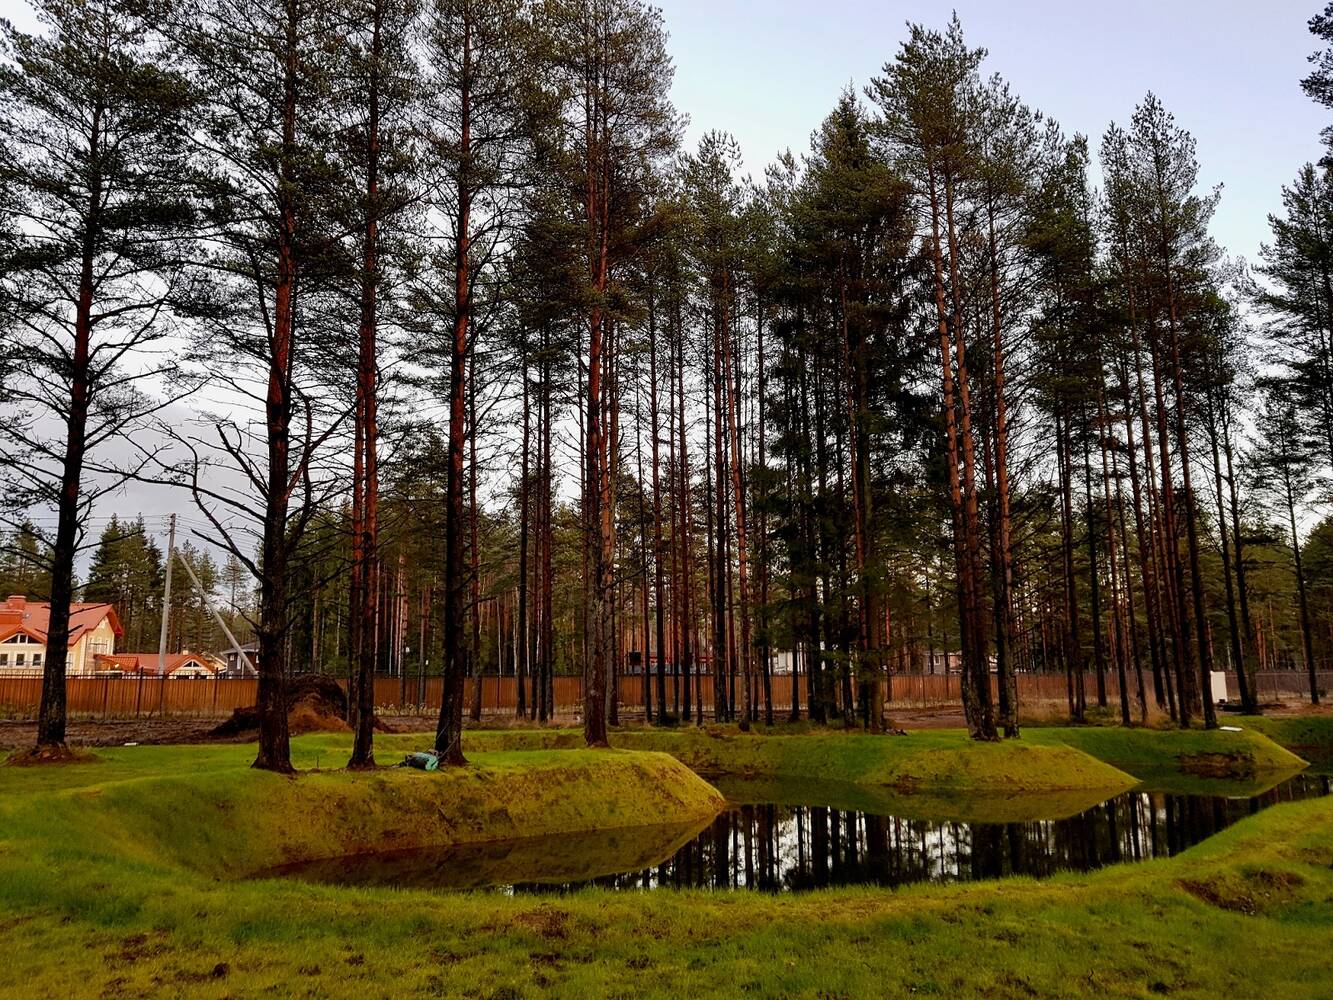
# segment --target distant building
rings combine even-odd
[[[226,670],[222,660],[208,654],[195,653],[187,650],[177,653],[169,653],[163,658],[164,670],[159,672],[159,656],[157,652],[135,653],[100,654],[96,658],[97,675],[146,676],[160,677],[164,674],[171,679],[212,679]]]
[[[22,594],[9,597],[0,609],[0,675],[36,675],[42,672],[46,658],[50,612],[49,603],[28,601]],[[117,640],[124,635],[113,605],[105,603],[71,605],[67,669],[68,676],[93,676],[98,672],[97,657],[115,654]]]
[[[234,648],[226,650],[223,655],[226,673],[229,677],[255,677],[259,659],[258,642],[253,641],[241,645],[239,650]]]

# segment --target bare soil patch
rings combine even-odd
[[[70,720],[66,728],[67,745],[89,747],[121,746],[127,743],[152,744],[183,744],[208,742],[208,733],[216,724],[216,720],[181,718],[142,718],[123,720]],[[35,745],[37,728],[35,722],[2,720],[0,724],[0,751],[27,749]]]
[[[96,763],[100,760],[94,755],[82,750],[63,745],[38,747],[19,751],[10,756],[6,762],[10,766],[28,767],[33,766],[54,766],[87,763]]]
[[[1284,902],[1305,882],[1303,877],[1294,873],[1262,869],[1244,872],[1239,878],[1225,875],[1201,879],[1179,879],[1176,885],[1207,904],[1227,911],[1249,915],[1259,915]]]

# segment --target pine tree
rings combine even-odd
[[[0,449],[12,486],[5,501],[18,509],[52,508],[57,521],[51,545],[51,608],[37,740],[39,749],[56,752],[65,742],[65,678],[75,561],[93,503],[151,463],[151,457],[118,464],[106,455],[106,443],[142,425],[163,402],[151,392],[175,365],[170,356],[152,348],[168,332],[163,313],[187,295],[182,238],[192,224],[187,134],[194,98],[181,76],[167,65],[153,7],[114,0],[97,4],[51,0],[35,5],[44,34],[29,36],[2,22],[3,45],[14,57],[0,68],[0,183],[9,235],[0,249],[0,318],[7,340],[6,410],[0,425]]]
[[[653,168],[676,147],[677,120],[667,96],[673,73],[660,13],[638,0],[553,0],[542,7],[551,72],[548,94],[558,112],[544,136],[541,150],[555,165],[567,203],[567,216],[581,254],[579,278],[587,339],[587,373],[583,402],[585,478],[583,488],[584,549],[591,562],[586,582],[588,656],[584,708],[585,739],[590,746],[606,746],[606,711],[613,656],[613,611],[615,579],[613,468],[619,443],[612,439],[607,402],[616,392],[609,382],[611,356],[605,351],[617,318],[612,295],[617,270],[639,251]]]
[[[115,605],[124,633],[121,642],[124,648],[133,651],[144,651],[156,648],[162,612],[163,558],[160,548],[147,533],[142,517],[133,522],[123,522],[113,516],[103,530],[92,559],[82,597],[85,602],[103,602]]]
[[[910,36],[897,56],[871,84],[870,94],[884,114],[883,136],[894,161],[913,184],[934,269],[933,291],[938,324],[942,414],[945,431],[963,670],[963,701],[970,734],[979,740],[998,738],[988,664],[988,641],[984,624],[977,458],[971,380],[967,359],[968,329],[966,323],[960,233],[964,189],[974,169],[972,92],[985,50],[968,48],[956,16],[944,32],[909,25]]]
[[[212,434],[186,440],[193,458],[183,472],[215,540],[250,571],[258,586],[257,608],[259,745],[254,767],[281,772],[292,771],[285,696],[293,578],[304,533],[329,485],[317,463],[319,450],[342,422],[341,408],[326,406],[329,351],[317,338],[335,326],[320,314],[321,299],[346,261],[329,215],[339,189],[328,138],[333,130],[328,97],[335,26],[330,0],[186,0],[172,26],[202,103],[199,125],[190,135],[210,171],[209,210],[213,233],[207,271],[216,276],[211,299],[199,314],[198,356],[223,391],[240,402],[228,412],[212,416]],[[215,486],[204,471],[210,463],[224,463],[240,472],[238,487]],[[264,430],[258,451],[252,453],[246,417],[261,412]]]
[[[427,143],[436,178],[428,197],[444,222],[447,247],[432,260],[432,271],[447,280],[434,287],[449,289],[443,296],[427,286],[417,290],[418,308],[447,322],[446,349],[437,352],[445,370],[449,417],[444,576],[444,690],[435,746],[449,764],[464,764],[461,746],[464,681],[469,651],[465,635],[469,573],[465,555],[465,447],[467,443],[469,363],[475,364],[481,322],[495,303],[488,301],[495,270],[510,235],[517,198],[515,174],[527,141],[516,85],[530,37],[518,3],[482,3],[475,0],[438,0],[428,14],[426,33],[434,74],[423,86],[435,98],[428,106]]]
[[[1255,420],[1256,437],[1251,452],[1252,489],[1286,525],[1299,604],[1299,618],[1304,664],[1308,674],[1311,703],[1317,705],[1321,699],[1313,648],[1311,613],[1302,558],[1302,545],[1297,522],[1314,488],[1310,470],[1310,444],[1293,403],[1285,398],[1281,383],[1269,383]]]

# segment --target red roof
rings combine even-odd
[[[30,602],[21,596],[11,596],[0,609],[0,643],[23,632],[42,644],[47,644],[50,613],[50,604],[45,602]],[[105,619],[109,618],[112,629],[117,637],[123,636],[123,631],[113,606],[109,603],[71,604],[69,644],[72,648],[85,633],[95,628]]]
[[[100,670],[111,670],[135,674],[158,675],[158,652],[142,652],[135,653],[99,654],[95,656],[96,667]],[[189,664],[197,664],[212,673],[217,669],[202,655],[190,652],[166,653],[165,662],[165,672],[168,677]]]

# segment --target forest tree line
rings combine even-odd
[[[787,653],[796,677],[789,717],[883,729],[885,688],[899,674],[956,668],[969,731],[979,740],[1018,735],[1017,673],[1063,673],[1074,720],[1115,703],[1126,726],[1160,711],[1182,725],[1216,725],[1210,672],[1233,670],[1245,709],[1258,710],[1253,674],[1259,666],[1305,670],[1313,701],[1333,638],[1327,475],[1333,461],[1333,192],[1325,163],[1300,167],[1255,266],[1227,259],[1208,233],[1220,192],[1201,188],[1195,140],[1152,93],[1097,137],[1068,132],[991,75],[959,25],[913,26],[877,76],[841,95],[802,153],[782,152],[759,178],[743,177],[736,140],[714,131],[686,150],[663,17],[640,0],[40,0],[36,35],[5,26],[0,84],[0,322],[5,333],[4,461],[11,483],[4,574],[38,563],[53,608],[38,743],[64,741],[64,633],[91,514],[130,483],[171,483],[193,500],[196,532],[248,576],[243,609],[259,644],[260,767],[290,769],[283,687],[293,671],[334,669],[350,679],[354,766],[371,765],[375,674],[430,669],[445,678],[436,749],[460,763],[465,675],[499,671],[519,677],[519,712],[547,721],[555,674],[582,674],[586,742],[601,746],[618,718],[615,676],[637,661],[650,722],[773,721],[772,665]],[[1333,58],[1324,54],[1303,86],[1312,98],[1333,105]],[[1310,23],[1321,40],[1333,38],[1328,12]]]

